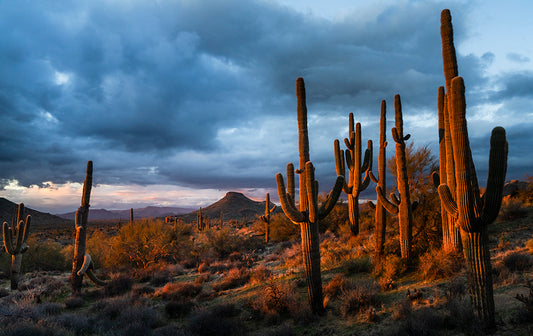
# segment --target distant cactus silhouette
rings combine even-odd
[[[299,169],[295,172],[299,173],[300,210],[296,209],[294,197],[294,176],[292,163],[287,165],[287,191],[281,173],[276,174],[277,189],[283,211],[292,222],[300,225],[302,245],[302,250],[309,300],[312,311],[319,314],[324,312],[321,274],[320,265],[319,232],[318,228],[319,220],[325,218],[332,210],[342,190],[344,180],[343,176],[338,176],[334,187],[328,196],[327,200],[319,208],[318,201],[318,183],[315,179],[314,168],[309,156],[309,145],[307,125],[307,110],[305,96],[304,78],[298,78],[296,82],[297,104],[297,113],[299,136]]]
[[[386,137],[386,104],[385,100],[382,100],[381,105],[380,132],[380,137],[378,159],[378,177],[376,178],[371,169],[369,175],[373,182],[377,184],[383,191],[386,190],[386,148],[387,144]],[[386,223],[387,213],[380,199],[378,198],[374,209],[375,211],[375,256],[378,260],[384,253],[384,248],[386,229]]]
[[[372,140],[368,141],[366,150],[364,156],[363,163],[361,164],[362,159],[361,156],[362,152],[361,147],[361,124],[357,123],[354,129],[354,118],[353,113],[349,113],[349,137],[344,139],[347,149],[344,151],[340,149],[339,140],[334,141],[335,164],[337,175],[345,177],[345,167],[348,166],[349,176],[348,181],[344,183],[343,190],[348,196],[348,208],[350,227],[351,232],[355,237],[359,232],[359,194],[368,187],[370,180],[369,172],[372,168]]]
[[[399,198],[391,192],[391,202],[387,199],[382,188],[378,185],[376,188],[377,197],[387,211],[392,214],[398,213],[399,229],[400,234],[399,236],[402,260],[411,260],[412,230],[413,221],[412,214],[412,206],[410,198],[409,185],[406,160],[406,148],[405,141],[409,139],[410,135],[403,136],[403,125],[402,110],[400,96],[396,94],[395,99],[395,126],[392,130],[392,135],[396,144],[395,159],[396,157],[397,183]]]
[[[130,208],[130,223],[132,223],[134,221],[133,208]]]
[[[95,284],[100,286],[105,284],[105,282],[98,279],[92,271],[94,264],[91,259],[90,255],[86,254],[86,241],[90,196],[92,185],[92,181],[93,165],[92,161],[88,161],[87,165],[86,176],[84,183],[82,196],[81,205],[76,212],[75,219],[75,225],[76,233],[74,249],[73,264],[71,279],[71,285],[73,294],[77,296],[81,294],[83,275],[86,274]]]
[[[266,196],[265,215],[260,216],[261,222],[262,220],[265,224],[265,243],[268,243],[270,238],[270,214],[275,210],[276,206],[275,204],[270,210],[270,200],[269,193],[267,193]]]
[[[20,202],[16,216],[13,218],[11,228],[7,222],[3,222],[3,233],[4,247],[7,253],[12,256],[11,269],[11,290],[17,290],[21,271],[22,254],[28,250],[27,242],[31,221],[31,217],[29,214],[24,221],[24,204]],[[16,236],[15,240],[12,238]]]
[[[206,222],[205,224],[204,219],[201,210],[203,209],[200,207],[197,213],[197,230],[199,231],[203,231],[205,228]]]

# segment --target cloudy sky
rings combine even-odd
[[[0,196],[52,214],[77,209],[87,160],[94,160],[94,187],[91,205],[96,208],[121,209],[150,205],[171,206],[197,206],[210,204],[232,189],[259,200],[268,192],[275,196],[275,173],[285,170],[286,162],[298,161],[295,80],[300,75],[306,82],[311,154],[323,192],[330,189],[334,179],[333,140],[347,136],[347,114],[352,111],[363,127],[363,138],[378,141],[379,102],[386,98],[389,108],[387,129],[393,126],[393,97],[398,92],[402,97],[406,132],[411,133],[415,146],[429,145],[437,149],[436,106],[438,86],[443,84],[440,36],[440,10],[448,7],[452,13],[460,73],[466,80],[470,136],[480,181],[486,178],[490,129],[499,125],[506,127],[509,144],[508,181],[533,173],[531,132],[533,128],[533,24],[530,15],[533,5],[518,1],[410,1],[404,0],[356,1],[262,0],[103,1],[0,1],[0,181]]]

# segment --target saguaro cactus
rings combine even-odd
[[[11,228],[7,222],[3,222],[3,233],[4,247],[7,253],[12,256],[11,269],[11,290],[17,290],[21,271],[22,254],[28,250],[27,239],[28,238],[31,220],[31,216],[29,214],[24,221],[23,217],[24,213],[24,204],[20,202],[16,216],[13,219]],[[15,241],[12,237],[16,236]]]
[[[132,223],[134,221],[133,208],[130,208],[130,223]]]
[[[74,249],[73,265],[71,277],[71,284],[73,295],[80,295],[82,286],[83,276],[85,274],[97,285],[103,285],[105,282],[98,279],[97,278],[92,271],[94,265],[90,257],[86,252],[86,246],[87,224],[89,209],[90,196],[92,185],[92,179],[93,165],[92,161],[88,161],[81,202],[81,205],[76,212],[75,219],[75,225],[76,233]]]
[[[268,243],[270,238],[270,214],[275,210],[276,206],[275,204],[271,209],[270,206],[270,200],[269,193],[267,193],[266,196],[265,215],[263,215],[259,218],[265,223],[265,243]]]
[[[305,98],[305,88],[303,78],[298,78],[296,82],[298,127],[299,133],[299,168],[296,172],[299,176],[300,210],[296,209],[294,195],[294,182],[293,165],[289,163],[287,167],[287,190],[286,190],[282,174],[278,173],[276,177],[278,194],[282,208],[286,216],[294,223],[300,225],[303,257],[309,300],[313,312],[319,314],[324,312],[322,286],[320,267],[319,232],[319,220],[325,218],[332,210],[342,190],[344,180],[343,176],[338,176],[334,187],[323,204],[318,207],[318,183],[314,176],[314,168],[309,156],[309,146],[307,124],[307,110]]]
[[[456,202],[450,189],[445,183],[439,186],[439,195],[448,213],[456,219],[461,231],[462,244],[467,266],[471,297],[475,312],[486,328],[491,329],[495,328],[493,289],[487,228],[497,217],[501,204],[502,194],[507,165],[507,153],[508,147],[504,129],[500,127],[493,128],[490,142],[489,171],[486,190],[485,194],[481,197],[469,143],[466,119],[466,107],[464,91],[464,82],[461,77],[457,77],[452,80],[451,99],[450,129],[455,163],[456,189]]]
[[[335,164],[337,175],[345,177],[345,166],[347,166],[349,171],[348,183],[344,182],[343,190],[348,196],[348,208],[351,234],[355,236],[359,233],[359,194],[368,187],[370,180],[369,172],[372,168],[372,141],[368,139],[367,147],[362,165],[361,164],[361,124],[357,123],[354,130],[354,118],[353,113],[349,113],[349,138],[344,139],[347,149],[344,151],[340,149],[339,140],[334,141]],[[346,165],[344,159],[344,153],[346,156]]]
[[[380,137],[378,159],[378,177],[376,178],[371,169],[369,175],[373,182],[377,184],[383,191],[386,190],[386,148],[387,144],[386,137],[386,101],[382,99],[381,106],[380,133]],[[382,202],[378,197],[375,208],[375,255],[378,260],[384,253],[384,246],[386,230],[386,224],[387,212],[383,206]]]
[[[198,231],[200,231],[204,230],[205,226],[205,221],[204,223],[202,212],[202,208],[200,207],[197,213],[197,227]]]
[[[391,129],[393,138],[396,143],[395,150],[397,177],[397,185],[399,194],[399,198],[393,193],[391,193],[391,202],[386,198],[383,189],[378,185],[376,188],[377,197],[382,203],[385,208],[389,213],[394,214],[398,213],[401,255],[402,259],[407,260],[411,260],[412,230],[412,225],[413,221],[412,214],[412,206],[410,198],[409,185],[406,160],[406,148],[405,141],[409,139],[410,135],[403,136],[403,125],[402,110],[400,96],[396,94],[395,99],[395,127]]]

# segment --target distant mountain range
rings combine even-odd
[[[184,214],[193,211],[193,208],[179,207],[163,207],[150,206],[143,208],[133,209],[133,215],[134,219],[163,217]],[[117,210],[95,209],[90,208],[88,220],[111,220],[115,219],[130,220],[130,209],[124,210]],[[58,214],[59,217],[66,219],[75,220],[75,212],[68,212],[70,213]]]
[[[69,224],[73,222],[71,220],[65,219],[49,213],[45,213],[41,212],[25,207],[24,216],[31,215],[32,217],[32,226],[43,226],[56,225]],[[17,215],[18,206],[19,205],[6,199],[0,197],[0,224],[4,222],[12,223],[13,217]]]
[[[219,220],[222,213],[224,221],[232,220],[243,220],[241,219],[253,220],[264,213],[265,209],[265,202],[259,202],[251,200],[242,193],[234,192],[228,192],[223,198],[201,210],[203,217],[213,220]],[[198,210],[192,208],[182,207],[163,207],[150,206],[143,208],[133,209],[134,219],[163,217],[170,216],[178,216],[186,221],[195,221]],[[56,215],[49,214],[26,208],[26,214],[32,215],[33,221],[37,224],[71,223],[75,217],[75,212],[72,212]],[[117,210],[95,209],[90,208],[89,213],[89,220],[118,220],[129,221],[130,215],[130,210]],[[16,212],[18,205],[4,198],[0,198],[0,221],[11,221]],[[282,212],[279,206],[275,212]],[[271,201],[270,208],[274,205]]]

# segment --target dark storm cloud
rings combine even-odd
[[[262,186],[272,185],[275,172],[285,170],[285,164],[297,157],[294,85],[297,76],[307,79],[309,114],[317,116],[345,116],[352,110],[363,118],[377,116],[381,99],[391,102],[395,92],[404,96],[406,114],[436,109],[436,87],[443,84],[440,38],[440,11],[445,5],[434,2],[413,2],[391,5],[375,16],[361,12],[347,13],[343,21],[332,21],[303,15],[270,2],[228,1],[108,2],[104,1],[36,3],[4,2],[0,4],[0,127],[0,168],[3,179],[18,179],[23,186],[50,180],[57,183],[82,180],[86,160],[93,159],[100,172],[96,183],[175,183],[203,187]],[[459,55],[460,72],[473,88],[488,82],[481,74],[489,59]],[[324,137],[328,153],[320,152],[311,154],[325,172],[335,171],[330,165],[332,140],[323,135],[330,130],[310,125],[311,136]],[[469,8],[467,4],[451,3],[456,42],[464,39]],[[267,120],[278,121],[278,125],[267,125]],[[347,125],[344,120],[334,131]]]

